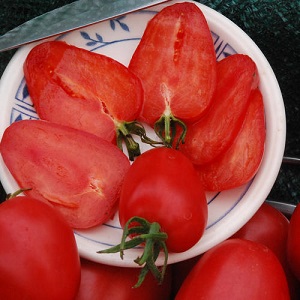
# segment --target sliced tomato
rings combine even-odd
[[[149,22],[138,46],[134,53],[128,68],[141,79],[145,94],[144,104],[140,116],[141,120],[153,126],[158,121],[162,118],[161,130],[164,131],[164,123],[168,124],[168,119],[190,120],[199,118],[210,104],[216,83],[216,58],[211,33],[204,15],[196,5],[188,2],[172,4],[163,9]],[[165,135],[169,134],[166,129]]]
[[[249,56],[240,54],[234,54],[218,62],[217,67],[217,85],[212,104],[210,108],[202,118],[188,127],[184,145],[180,145],[180,150],[184,152],[195,164],[204,164],[212,161],[218,156],[227,150],[239,131],[242,124],[249,101],[249,97],[252,90],[258,87],[258,78],[257,69],[254,62]]]
[[[213,162],[203,165],[196,166],[202,180],[205,189],[211,191],[221,191],[240,186],[251,180],[256,173],[260,165],[263,156],[264,150],[266,130],[265,129],[265,120],[263,100],[261,92],[257,89],[250,94],[250,101],[242,127],[236,138],[228,150],[224,154],[217,158]]]
[[[24,64],[24,73],[29,93],[40,118],[93,133],[109,141],[115,142],[117,130],[126,135],[125,123],[135,121],[139,114],[143,100],[143,90],[140,80],[126,67],[112,58],[70,45],[61,41],[49,41],[35,46],[28,55]]]
[[[130,165],[128,158],[114,145],[90,133],[42,120],[24,120],[12,124],[5,131],[1,143],[1,154],[6,165],[22,189],[29,189],[26,194],[40,200],[49,202],[62,213],[72,227],[81,228],[90,227],[104,222],[109,219],[115,211],[123,179]]]

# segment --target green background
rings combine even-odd
[[[282,92],[286,110],[287,124],[287,136],[285,154],[287,156],[300,157],[299,128],[300,90],[299,86],[300,82],[299,77],[300,29],[300,1],[274,0],[251,0],[253,1],[234,0],[217,0],[215,1],[197,1],[214,9],[221,13],[234,22],[250,36],[262,51],[268,60],[273,69],[279,83]],[[43,0],[16,0],[14,1],[1,1],[0,12],[0,36],[8,31],[30,19],[51,10],[74,1],[62,0],[47,1]],[[295,204],[300,202],[300,165],[291,165],[283,164],[278,175],[278,177],[268,198],[272,200],[293,203]],[[0,54],[0,74],[1,76],[15,51],[14,49]],[[0,199],[4,199],[4,190],[0,186],[1,197]]]

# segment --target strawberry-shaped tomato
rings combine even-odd
[[[185,2],[171,5],[163,9],[153,18],[149,22],[138,46],[134,53],[128,68],[141,79],[145,95],[144,104],[139,118],[154,127],[159,136],[168,144],[172,144],[172,140],[175,135],[174,130],[179,123],[183,130],[180,140],[184,140],[185,130],[185,125],[182,121],[194,120],[200,117],[210,104],[216,83],[216,58],[211,33],[204,15],[200,9],[193,3]]]

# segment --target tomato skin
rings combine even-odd
[[[240,186],[246,183],[254,177],[261,163],[264,151],[266,131],[265,128],[265,119],[262,95],[258,89],[255,89],[251,94],[249,98],[250,102],[248,106],[244,121],[238,134],[228,150],[210,163],[197,166],[197,169],[199,173],[205,190],[214,191],[221,191],[226,190]]]
[[[183,120],[197,119],[207,108],[211,102],[212,95],[214,91],[216,82],[216,58],[211,33],[205,18],[201,11],[195,4],[186,2],[171,5],[163,9],[155,16],[150,20],[139,44],[133,55],[128,68],[141,79],[145,94],[144,104],[139,118],[152,126],[168,109],[175,118]]]
[[[290,266],[291,269],[295,275],[298,279],[300,282],[300,205],[298,204],[295,209],[291,217],[290,221],[290,225],[288,234],[287,251],[288,259]]]
[[[140,270],[139,268],[127,268],[105,265],[82,259],[81,260],[81,282],[78,293],[75,300],[95,300],[99,299],[104,300],[129,300],[134,299],[157,300],[164,300],[169,299],[171,286],[171,279],[172,275],[171,272],[167,272],[161,285],[159,285],[153,276],[147,276],[142,285],[137,288],[132,288],[136,283]]]
[[[123,65],[112,58],[70,45],[61,41],[48,41],[35,46],[28,55],[24,64],[24,73],[29,93],[40,118],[93,133],[112,142],[116,137],[115,122],[120,123],[124,121],[134,121],[139,114],[143,100],[143,91],[140,80]]]
[[[52,208],[47,204],[37,200],[24,196],[21,196],[4,201],[0,206],[0,293],[2,299],[46,299],[74,299],[78,289],[80,280],[80,261],[74,236],[72,230],[63,218]]]
[[[234,54],[224,59],[217,63],[217,84],[211,107],[209,109],[200,120],[189,125],[184,144],[180,146],[180,150],[191,159],[194,164],[200,165],[212,162],[229,148],[241,128],[249,101],[249,97],[252,90],[256,89],[258,84],[258,76],[256,66],[254,62],[249,56],[241,54]]]
[[[204,254],[188,276],[184,282],[175,299],[177,300],[186,299],[248,299],[257,300],[264,299],[268,300],[279,299],[290,299],[288,288],[284,272],[279,261],[273,252],[268,248],[261,244],[247,240],[237,239],[231,239],[221,243],[209,250]]]
[[[119,219],[122,226],[132,217],[137,216],[145,219],[150,222],[158,222],[164,232],[168,233],[168,238],[166,244],[170,252],[181,252],[188,249],[198,242],[204,231],[207,221],[208,212],[206,198],[201,183],[192,163],[179,151],[169,148],[155,148],[145,152],[135,160],[125,177],[121,192],[119,207]]]
[[[64,215],[71,227],[78,228],[87,228],[107,221],[116,210],[116,204],[118,200],[123,179],[130,166],[128,158],[114,145],[96,136],[83,131],[42,120],[23,120],[12,124],[5,131],[1,143],[1,153],[6,165],[22,189],[29,189],[25,193],[34,198],[51,203],[54,207]]]

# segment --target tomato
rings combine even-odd
[[[234,54],[218,62],[217,67],[217,84],[211,107],[203,116],[200,120],[188,126],[185,142],[180,148],[195,164],[205,164],[214,161],[216,158],[227,150],[237,135],[243,122],[248,104],[251,91],[257,87],[258,83],[258,75],[256,66],[254,62],[249,56],[241,54]]]
[[[127,135],[126,122],[135,121],[139,114],[143,100],[143,90],[140,80],[123,65],[110,57],[88,51],[60,41],[49,41],[35,46],[28,55],[24,64],[24,73],[29,93],[40,118],[93,133],[111,142],[115,142],[117,136]]]
[[[171,273],[167,272],[164,281],[160,286],[153,277],[147,277],[141,286],[137,288],[133,288],[139,274],[140,270],[139,268],[127,268],[105,265],[82,259],[81,260],[81,281],[78,294],[75,300],[93,300],[97,299],[106,300],[129,300],[133,299],[156,300],[164,300],[169,299],[171,286]]]
[[[155,127],[160,136],[164,138],[167,143],[173,134],[170,123],[178,123],[184,126],[180,121],[184,121],[199,118],[210,104],[216,83],[216,58],[211,33],[204,15],[194,3],[183,2],[174,4],[164,8],[150,20],[139,44],[133,55],[128,68],[141,79],[145,95],[144,102],[140,116],[141,120]]]
[[[287,240],[290,223],[288,219],[279,211],[267,203],[263,203],[262,205],[250,220],[239,230],[231,238],[239,238],[251,240],[263,244],[273,251],[281,263],[286,274],[289,286],[291,297],[291,299],[299,299],[300,293],[299,283],[293,275],[287,261],[287,253],[286,249],[287,245]]]
[[[78,289],[80,280],[80,261],[74,236],[72,230],[60,214],[47,204],[29,197],[23,196],[20,196],[7,200],[0,205],[0,293],[2,299],[29,299],[34,300],[47,299],[51,300],[56,299],[74,299]]]
[[[24,193],[34,198],[51,203],[56,209],[62,213],[70,225],[75,228],[87,228],[104,222],[109,219],[116,209],[121,187],[125,174],[130,166],[129,160],[118,147],[90,133],[42,120],[23,120],[12,124],[4,132],[1,143],[1,152],[4,162],[19,185],[23,189],[31,188]]]
[[[289,230],[288,234],[287,251],[288,259],[290,266],[290,267],[295,275],[298,279],[300,282],[300,204],[298,204],[291,217]]]
[[[204,188],[205,189],[211,191],[221,191],[240,186],[246,183],[254,177],[260,165],[264,153],[265,137],[265,124],[264,107],[261,92],[257,89],[250,94],[250,101],[242,127],[236,138],[225,153],[217,158],[213,162],[203,165],[197,166]]]
[[[168,236],[166,243],[170,252],[182,252],[187,250],[197,243],[203,234],[207,221],[208,208],[205,194],[198,176],[192,163],[179,151],[169,148],[162,147],[149,150],[145,152],[135,160],[125,177],[121,192],[119,207],[119,215],[120,223],[123,227],[130,218],[137,216],[145,219],[150,222],[156,222],[160,224],[162,231],[166,232]]]
[[[184,282],[177,295],[175,300],[188,299],[247,299],[258,300],[263,299],[267,300],[282,299],[290,299],[285,274],[279,261],[273,252],[268,248],[262,244],[247,240],[237,239],[232,239],[222,242],[205,253],[192,270]]]

